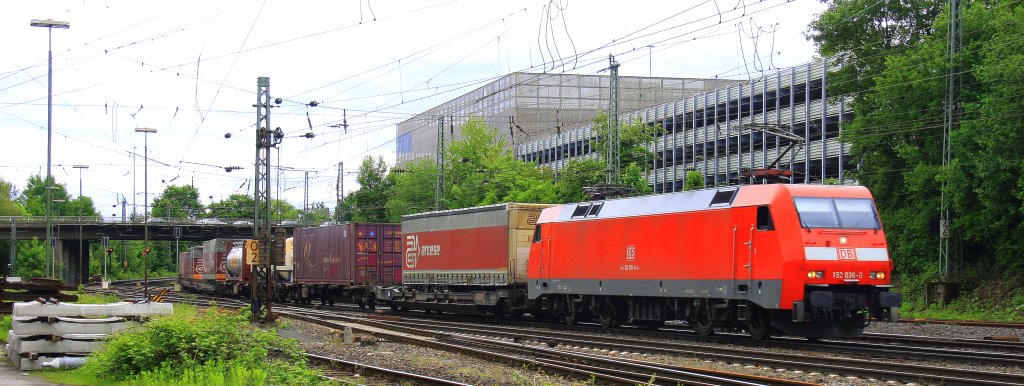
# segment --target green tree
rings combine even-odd
[[[18,194],[12,184],[1,178],[0,179],[0,216],[21,216],[25,214],[25,209],[21,206],[17,200]]]
[[[299,216],[299,210],[289,203],[283,200],[277,199],[273,199],[271,202],[271,210],[273,219],[278,220],[296,220]]]
[[[255,205],[254,200],[251,196],[243,194],[231,194],[228,198],[218,202],[212,203],[208,206],[208,216],[212,218],[237,219],[255,219]]]
[[[958,60],[963,79],[961,124],[951,137],[955,159],[948,168],[942,167],[942,138],[948,65],[946,54],[948,15],[941,2],[894,4],[886,0],[877,8],[856,7],[862,1],[838,1],[811,28],[825,32],[812,37],[821,45],[823,54],[839,53],[850,59],[839,73],[859,77],[848,82],[857,84],[854,121],[845,129],[843,139],[852,144],[851,155],[861,166],[853,176],[873,191],[890,243],[890,251],[901,280],[929,280],[937,274],[936,246],[942,181],[948,181],[947,195],[954,210],[952,230],[956,236],[953,251],[963,251],[963,279],[986,277],[992,271],[1018,275],[1024,268],[1024,247],[1019,240],[1024,228],[1024,182],[1019,171],[1024,164],[1022,126],[1020,92],[1024,70],[1024,13],[1020,4],[1007,1],[965,2],[963,16],[964,46]],[[871,26],[847,29],[846,23]],[[831,80],[834,87],[844,81]]]
[[[199,218],[203,213],[204,207],[199,200],[199,194],[197,189],[190,185],[168,185],[159,196],[154,199],[150,213],[150,217],[179,218]]]
[[[487,127],[482,119],[472,118],[461,126],[461,137],[451,142],[446,150],[445,179],[447,189],[445,198],[444,207],[450,209],[492,204],[519,200],[525,202],[553,202],[556,198],[554,194],[553,175],[549,169],[538,169],[533,164],[516,160],[497,129]]]
[[[860,102],[862,92],[875,86],[874,78],[887,68],[886,57],[898,54],[922,41],[933,32],[933,22],[946,3],[942,1],[922,0],[822,0],[830,7],[809,25],[806,36],[816,43],[822,55],[841,60],[844,64],[837,73],[830,74],[829,91],[830,95],[852,94],[856,102]]]
[[[71,199],[64,184],[58,184],[51,179],[50,183],[51,203],[51,216],[98,216],[90,197],[83,196],[75,199]],[[40,175],[32,175],[17,200],[20,205],[25,209],[26,214],[33,216],[46,216],[46,185]]]
[[[606,181],[606,163],[603,156],[600,158],[576,158],[569,161],[562,169],[559,174],[559,178],[556,187],[559,202],[578,202],[588,200],[589,197],[582,188],[602,184]]]
[[[686,173],[685,188],[686,190],[690,190],[703,189],[705,186],[705,180],[704,175],[697,171],[691,170]]]
[[[654,190],[646,183],[646,174],[653,164],[655,153],[646,146],[654,141],[657,135],[665,132],[660,126],[650,126],[638,119],[631,122],[619,123],[621,183],[633,189],[632,195],[650,194]],[[593,127],[597,135],[596,139],[590,141],[591,148],[599,156],[595,158],[578,158],[570,161],[561,171],[556,189],[559,200],[563,202],[575,202],[590,199],[584,192],[583,188],[603,184],[607,181],[606,171],[607,165],[605,153],[608,147],[607,136],[609,124],[607,115],[601,113],[593,120]]]
[[[641,168],[637,163],[629,163],[622,171],[622,184],[631,188],[634,195],[645,195],[653,193],[653,189],[647,182],[644,171]]]
[[[309,225],[317,225],[332,219],[330,209],[322,202],[315,202],[305,211],[300,211],[299,220],[302,224]]]
[[[434,209],[435,172],[435,161],[431,159],[418,159],[407,163],[400,169],[393,168],[388,176],[393,182],[393,193],[387,202],[387,218],[389,222],[399,222],[402,215],[429,211]]]
[[[388,169],[383,157],[374,158],[367,155],[361,162],[357,176],[358,189],[345,197],[343,204],[346,220],[364,222],[383,222],[387,220],[387,202],[392,193],[393,186],[391,181],[388,177]]]
[[[21,216],[25,214],[24,210],[21,205],[17,202],[17,193],[12,184],[0,178],[0,216]],[[7,240],[0,241],[0,250],[7,250],[10,246],[11,241]],[[0,273],[12,276],[7,270],[7,268],[3,268]],[[0,264],[3,267],[7,267],[7,264]]]
[[[539,169],[531,163],[516,160],[496,129],[488,128],[481,119],[472,118],[461,126],[460,138],[451,142],[445,150],[445,166],[442,171],[445,182],[445,196],[438,209],[452,209],[507,202],[528,202],[549,203],[559,201],[553,182],[554,177],[549,169]],[[393,193],[387,203],[387,219],[397,221],[401,215],[433,210],[436,179],[436,163],[431,158],[408,162],[402,170],[393,170],[389,178],[393,181]]]

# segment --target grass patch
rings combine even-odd
[[[0,342],[7,343],[7,333],[12,327],[12,323],[13,319],[11,315],[3,315],[0,319]]]
[[[52,382],[75,385],[300,385],[329,384],[314,371],[308,368],[296,341],[279,337],[276,331],[253,328],[248,323],[249,315],[247,310],[237,311],[212,307],[203,311],[187,305],[175,305],[175,311],[172,315],[156,317],[150,322],[118,333],[110,337],[102,349],[90,355],[86,367],[68,371],[43,371],[40,375]]]
[[[983,281],[965,281],[961,286],[959,296],[946,305],[926,304],[924,288],[908,288],[899,285],[893,290],[904,293],[904,304],[900,310],[900,316],[904,318],[919,318],[982,321],[1007,322],[1024,322],[1024,280],[1016,278],[1007,279],[991,279]],[[922,287],[924,284],[916,283]]]
[[[122,299],[116,295],[102,294],[82,293],[78,294],[78,301],[73,303],[80,304],[103,304],[116,303],[122,301]]]

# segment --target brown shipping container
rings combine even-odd
[[[187,251],[183,252],[180,252],[178,256],[177,262],[178,276],[182,278],[190,278],[192,274],[192,268],[190,258],[190,253]]]
[[[425,213],[403,216],[402,229],[405,237],[404,284],[436,284],[502,286],[525,282],[527,263],[532,236],[540,211],[554,205],[508,203],[478,207]]]
[[[293,282],[302,284],[365,285],[390,285],[399,284],[401,279],[401,232],[398,224],[371,223],[348,223],[343,225],[296,229],[294,236]]]
[[[203,260],[204,270],[203,278],[209,280],[220,280],[222,281],[226,279],[226,255],[233,240],[227,239],[214,239],[203,242]]]

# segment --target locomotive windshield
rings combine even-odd
[[[802,226],[808,228],[872,229],[880,229],[878,219],[871,200],[863,198],[831,198],[809,197],[795,197],[794,202],[799,215]]]

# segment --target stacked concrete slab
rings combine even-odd
[[[138,324],[134,321],[145,317],[170,314],[173,310],[170,303],[127,303],[95,304],[51,303],[38,301],[14,304],[12,329],[8,331],[8,343],[5,348],[8,358],[15,368],[22,370],[37,370],[42,368],[44,364],[63,358],[60,362],[76,362],[75,358],[81,358],[98,349],[102,344],[103,339],[114,333]]]

